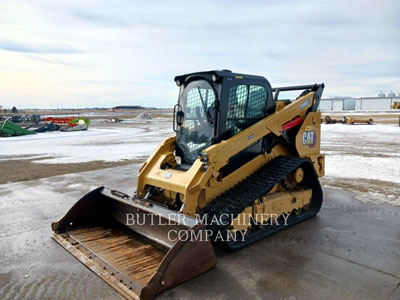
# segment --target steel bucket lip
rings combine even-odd
[[[187,254],[185,247],[190,247],[191,241],[177,241],[175,245],[167,251],[156,269],[145,284],[141,283],[129,276],[102,257],[93,252],[83,244],[79,243],[79,248],[83,247],[89,251],[91,255],[86,255],[73,244],[62,236],[66,234],[70,237],[68,233],[57,233],[53,232],[51,236],[54,240],[83,264],[107,283],[123,296],[127,299],[134,300],[143,300],[152,299],[157,295],[164,291],[201,274],[212,268],[216,265],[216,257],[210,241],[203,242],[203,247],[200,251],[198,250],[194,253]],[[206,263],[203,262],[196,271],[189,270],[187,278],[171,278],[171,274],[180,274],[184,277],[184,273],[179,270],[175,270],[176,264],[180,262],[183,256],[187,256],[193,262],[201,256],[205,256]],[[119,280],[122,277],[127,278],[129,283],[129,287]],[[95,261],[95,257],[99,259],[103,265],[107,265],[107,270],[100,264]],[[111,273],[111,270],[117,270],[117,274]],[[196,248],[195,244],[193,247]]]
[[[77,249],[71,244],[66,241],[62,236],[63,235],[54,232],[50,235],[55,241],[65,249],[85,266],[97,275],[127,299],[141,300],[140,296],[140,292],[145,286],[141,285],[137,282],[134,281],[127,276],[121,272],[124,276],[129,278],[132,283],[129,283],[135,288],[129,288],[122,283],[115,277],[111,273],[107,272],[98,264],[93,261],[87,256]]]
[[[205,226],[196,219],[170,210],[160,205],[145,201],[122,194],[118,197],[109,189],[100,187],[85,195],[73,205],[63,218],[56,222],[52,223],[52,238],[64,248],[121,294],[128,299],[142,300],[151,299],[162,292],[196,276],[216,266],[216,258],[210,239],[203,239],[199,236],[194,240],[177,240],[168,247],[164,247],[166,252],[160,256],[161,260],[157,264],[154,273],[149,273],[149,277],[146,281],[138,282],[123,272],[123,265],[113,264],[113,258],[102,257],[101,250],[97,254],[83,244],[73,238],[69,233],[80,228],[96,227],[97,225],[107,229],[106,223],[101,222],[112,215],[112,207],[128,208],[151,214],[158,214],[164,218],[183,215],[184,217],[176,218],[172,226],[179,227],[187,231],[201,231]],[[112,269],[118,270],[119,278],[123,276],[132,280],[121,282],[109,273],[103,270],[105,263]],[[141,234],[125,225],[114,218],[118,224],[128,230]],[[204,236],[206,231],[199,232]],[[159,246],[166,246],[156,242]],[[146,240],[150,240],[146,235]]]

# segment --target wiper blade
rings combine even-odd
[[[203,105],[204,112],[206,116],[209,123],[212,124],[213,124],[213,121],[211,116],[206,106],[201,93],[200,88],[201,87],[197,87],[198,92],[202,103]]]

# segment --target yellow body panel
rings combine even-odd
[[[251,225],[251,221],[254,221],[258,224],[263,224],[272,222],[283,214],[290,214],[292,211],[301,209],[310,203],[312,195],[312,189],[306,189],[308,190],[296,191],[277,192],[263,197],[263,201],[257,201],[251,206],[249,206],[233,220],[231,226],[233,231],[240,230],[247,230]]]
[[[280,136],[282,132],[282,125],[297,117],[301,117],[305,120],[296,139],[296,146],[301,157],[307,157],[312,160],[319,176],[323,176],[324,166],[324,160],[320,152],[320,124],[321,120],[320,113],[310,113],[306,116],[307,111],[315,102],[315,92],[309,92],[308,94],[283,107],[277,103],[278,110],[270,115],[232,137],[217,144],[212,145],[202,152],[207,159],[202,162],[198,158],[188,170],[184,171],[171,168],[164,170],[160,167],[167,162],[171,165],[177,165],[174,154],[175,146],[175,137],[166,138],[141,168],[139,172],[137,188],[137,196],[144,197],[147,192],[147,186],[155,186],[164,190],[168,190],[167,194],[172,195],[180,194],[180,200],[184,202],[183,213],[192,217],[209,202],[222,193],[237,184],[274,158],[280,155],[289,155],[288,150],[280,144],[276,145],[269,154],[261,154],[224,178],[220,178],[220,170],[228,163],[230,158],[270,133]],[[308,131],[309,125],[317,138],[316,143],[313,147],[302,144],[303,133]]]
[[[316,171],[319,177],[324,176],[324,155],[320,153],[321,129],[321,112],[312,112],[307,115],[296,137],[296,148],[298,152],[300,157],[309,158],[313,163]]]

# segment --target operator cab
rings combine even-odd
[[[176,133],[176,155],[180,157],[183,165],[191,165],[198,157],[201,151],[213,144],[229,138],[264,118],[276,109],[273,98],[271,86],[265,77],[233,73],[227,69],[220,71],[211,71],[187,74],[175,77],[175,82],[180,88],[178,103],[174,109],[174,129]],[[254,157],[263,151],[262,140],[258,140],[242,154],[250,155]]]

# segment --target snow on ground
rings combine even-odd
[[[150,122],[139,120],[130,124],[126,127],[120,126],[107,126],[101,127],[91,126],[87,131],[71,132],[63,132],[57,131],[17,137],[0,139],[1,156],[25,156],[31,159],[37,159],[35,163],[74,163],[96,161],[115,161],[147,157],[165,137],[173,134],[170,120],[157,119]],[[11,158],[0,158],[2,160]]]
[[[326,176],[350,178],[360,178],[376,180],[384,180],[400,184],[400,173],[399,158],[375,157],[366,157],[359,155],[339,155],[328,155],[326,158]]]
[[[400,127],[393,125],[362,125],[322,124],[322,132],[321,151],[326,154],[325,162],[326,166],[325,175],[322,179],[323,186],[346,189],[357,192],[359,200],[375,203],[388,203],[394,205],[400,205]],[[62,163],[74,163],[96,161],[114,161],[143,158],[151,154],[160,142],[165,138],[174,134],[172,130],[171,119],[161,119],[143,120],[131,119],[127,122],[115,124],[107,124],[103,122],[90,127],[88,131],[72,132],[53,132],[9,138],[0,138],[0,160],[19,159],[23,157],[32,159],[37,163],[45,164]]]
[[[328,176],[385,180],[400,183],[400,127],[388,125],[374,125],[372,126],[364,125],[322,124],[322,152],[326,154],[326,175]]]
[[[400,205],[400,127],[393,125],[355,125],[333,124],[322,124],[322,135],[321,150],[326,156],[325,161],[326,165],[325,172],[325,176],[322,180],[325,186],[345,188],[346,189],[361,192],[358,198],[363,201],[375,203],[388,203],[394,205]]]

